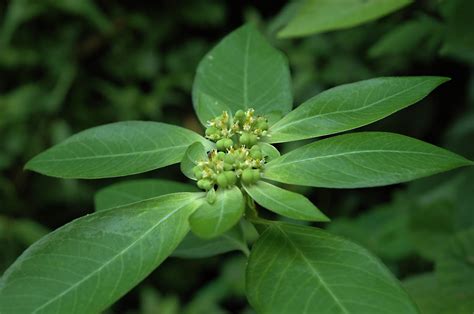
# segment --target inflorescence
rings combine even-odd
[[[253,184],[259,180],[265,163],[265,155],[258,143],[261,138],[267,135],[268,129],[268,122],[266,118],[260,116],[256,116],[253,109],[249,109],[246,111],[238,110],[233,117],[225,111],[219,116],[209,121],[205,133],[207,138],[216,143],[216,149],[211,150],[208,154],[208,160],[199,161],[193,169],[194,174],[198,181],[197,183],[198,187],[204,190],[210,190],[216,185],[223,188],[231,187],[241,182],[245,184]]]

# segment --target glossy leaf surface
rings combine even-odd
[[[41,153],[28,162],[25,168],[47,175],[64,178],[77,178],[92,179],[123,176],[145,172],[170,165],[179,162],[188,146],[197,141],[210,147],[210,142],[194,132],[177,126],[157,122],[129,121],[109,124],[85,130],[71,137],[65,141]]]
[[[295,219],[313,221],[329,221],[329,219],[314,205],[304,196],[300,194],[286,190],[269,183],[262,181],[260,181],[255,184],[244,186],[248,194],[261,206],[280,215]]]
[[[450,79],[443,77],[382,77],[338,86],[323,92],[305,102],[271,127],[269,142],[275,143],[299,140],[333,134],[367,125],[390,115],[417,102],[426,96],[438,86]]]
[[[269,44],[263,36],[251,25],[244,25],[227,36],[215,47],[209,52],[199,64],[193,88],[193,101],[195,110],[201,122],[205,123],[216,116],[216,105],[221,115],[223,107],[235,113],[238,109],[254,108],[258,114],[265,114],[276,113],[281,116],[289,112],[292,108],[291,79],[286,58]]]
[[[102,211],[77,219],[46,236],[27,249],[6,272],[0,282],[0,313],[93,313],[100,312],[109,306],[148,275],[152,271],[176,248],[189,230],[188,218],[197,206],[196,198],[201,194],[191,193],[178,193],[164,196],[120,208]]]
[[[264,314],[311,313],[327,314],[331,313],[400,314],[418,313],[416,308],[397,281],[381,262],[365,249],[353,243],[316,228],[272,222],[253,246],[249,260],[247,271],[247,294],[250,303],[258,313]]]
[[[266,178],[284,183],[317,187],[350,188],[377,186],[399,183],[438,173],[463,166],[472,165],[472,162],[460,156],[439,147],[405,136],[391,133],[377,132],[362,132],[337,136],[312,143],[296,149],[268,163],[264,173]]]

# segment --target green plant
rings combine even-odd
[[[379,186],[403,182],[472,164],[469,160],[441,148],[402,135],[379,132],[350,133],[323,139],[301,147],[281,156],[273,144],[320,137],[350,130],[379,120],[420,100],[448,79],[443,77],[385,77],[340,86],[316,95],[292,111],[292,101],[290,75],[285,57],[268,44],[260,33],[251,26],[244,26],[229,35],[204,57],[198,68],[193,89],[193,104],[199,119],[206,127],[206,138],[186,129],[164,123],[135,121],[114,123],[86,130],[40,154],[27,163],[26,168],[48,175],[63,178],[97,179],[130,175],[156,169],[180,162],[183,174],[196,182],[197,187],[163,180],[134,181],[112,186],[96,194],[96,213],[75,220],[44,237],[29,248],[6,272],[0,281],[0,313],[56,312],[65,313],[102,311],[136,285],[169,256],[202,257],[237,249],[249,256],[246,275],[246,291],[249,302],[258,313],[330,313],[418,313],[417,309],[395,278],[371,253],[354,243],[317,228],[267,219],[266,209],[291,219],[324,222],[330,220],[304,196],[281,188],[267,181],[315,187],[352,188]],[[258,230],[259,236],[249,253],[246,234],[252,230],[249,222]]]

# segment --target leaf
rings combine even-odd
[[[36,156],[26,164],[25,168],[47,175],[64,178],[73,178],[92,179],[123,176],[145,172],[170,165],[179,162],[182,158],[187,147],[198,140],[206,146],[212,145],[201,136],[189,130],[176,126],[155,122],[129,121],[109,124],[85,130],[73,136],[61,143]]]
[[[96,211],[117,207],[130,204],[152,198],[172,193],[181,192],[198,192],[197,187],[191,185],[169,180],[157,179],[142,179],[138,180],[133,180],[117,183],[104,188],[98,191],[95,195],[95,207]]]
[[[280,156],[280,152],[272,145],[264,142],[259,142],[258,145],[261,149],[265,158],[266,161],[268,162]]]
[[[177,246],[189,230],[188,217],[199,204],[196,200],[203,193],[177,193],[163,196],[117,209],[102,211],[77,219],[46,236],[26,250],[5,273],[0,282],[0,313],[11,313],[54,312],[61,313],[93,313],[100,312],[109,306],[153,271]]]
[[[391,133],[379,132],[362,132],[358,133],[346,134],[322,140],[300,147],[268,163],[265,168],[264,177],[268,179],[290,184],[318,187],[347,188],[355,188],[388,185],[408,181],[463,166],[474,165],[472,162],[456,154],[430,144],[405,136]]]
[[[401,8],[412,2],[411,0],[364,0],[366,1],[354,0],[337,1],[329,0],[307,0],[302,2],[296,14],[290,20],[287,26],[278,33],[279,37],[294,37],[305,36],[318,33],[352,27],[377,19]]]
[[[441,286],[445,287],[449,293],[459,296],[464,296],[474,301],[474,245],[474,227],[457,233],[452,239],[449,247],[445,255],[436,262],[436,267],[437,277]]]
[[[261,206],[280,215],[295,219],[313,221],[329,221],[329,218],[325,215],[304,196],[300,194],[289,191],[263,181],[260,181],[252,185],[243,185],[248,194]]]
[[[261,314],[314,313],[317,308],[317,314],[334,313],[358,313],[371,314],[387,313],[399,314],[418,313],[415,306],[394,277],[379,260],[362,247],[317,228],[272,222],[253,246],[248,264],[246,282],[248,300],[256,311]]]
[[[196,142],[189,146],[186,150],[180,165],[180,169],[185,176],[191,179],[196,180],[196,178],[193,172],[193,168],[196,166],[199,161],[203,161],[208,160],[208,156],[205,147],[200,142]]]
[[[450,79],[443,77],[382,77],[339,86],[323,92],[308,100],[287,115],[271,127],[269,142],[275,143],[293,141],[333,134],[360,127],[371,123],[386,117],[421,100],[439,85]]]
[[[203,124],[216,116],[215,104],[221,112],[223,106],[235,113],[239,109],[255,108],[257,114],[263,115],[277,113],[280,117],[290,111],[292,107],[291,80],[287,60],[280,52],[273,48],[259,32],[252,25],[244,25],[227,36],[203,58],[198,67],[193,88],[193,102],[196,113]]]
[[[201,206],[190,216],[190,222],[191,230],[197,235],[203,238],[213,238],[232,228],[240,219],[243,214],[244,208],[245,207],[244,198],[239,188],[235,186],[229,189],[225,189],[219,188],[216,193],[216,200],[212,205],[206,200],[202,200]]]
[[[192,233],[189,233],[173,253],[172,256],[184,258],[204,258],[236,250],[239,250],[248,255],[248,248],[240,225],[236,225],[231,229],[217,237],[210,239],[202,239]]]

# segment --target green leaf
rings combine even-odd
[[[245,205],[243,195],[238,187],[235,186],[229,189],[225,189],[219,188],[216,193],[216,200],[212,205],[206,200],[202,200],[202,204],[190,218],[190,222],[191,230],[197,235],[203,238],[213,238],[232,228],[240,219],[243,214]]]
[[[276,149],[273,145],[263,142],[261,142],[257,144],[261,149],[265,158],[266,161],[268,162],[280,156],[280,153],[277,148]]]
[[[418,313],[417,309],[394,277],[376,257],[358,245],[316,228],[280,223],[271,223],[254,245],[248,262],[246,286],[249,301],[256,311],[261,314],[314,313],[317,308],[317,314],[334,313],[356,313],[373,314],[387,313],[399,314]]]
[[[191,179],[196,180],[196,178],[193,172],[193,168],[196,166],[199,161],[203,161],[208,160],[208,156],[205,147],[200,142],[196,142],[188,147],[184,155],[180,165],[181,170],[184,175]]]
[[[129,121],[109,124],[85,130],[73,136],[61,143],[36,156],[26,164],[25,168],[47,175],[64,178],[75,178],[92,179],[123,176],[145,172],[170,165],[181,161],[185,151],[190,144],[198,141],[210,147],[210,142],[192,131],[176,126],[155,122]]]
[[[264,177],[279,182],[290,184],[319,187],[346,188],[353,188],[379,186],[403,182],[434,174],[463,166],[473,165],[473,162],[439,147],[405,136],[391,133],[379,132],[361,132],[341,135],[318,141],[298,148],[268,163],[265,168]]]
[[[263,36],[251,25],[244,25],[227,36],[203,58],[198,67],[193,88],[193,102],[196,113],[203,124],[216,116],[216,107],[220,110],[224,107],[235,113],[238,109],[254,108],[259,115],[277,113],[280,117],[290,111],[292,107],[291,82],[290,74],[286,58],[269,44]]]
[[[0,313],[28,313],[37,312],[52,313],[95,313],[100,312],[109,306],[153,271],[177,246],[189,230],[188,217],[200,203],[195,200],[203,193],[177,193],[163,196],[117,209],[101,211],[78,219],[47,235],[24,252],[5,273],[0,282]]]
[[[472,300],[474,300],[474,232],[474,227],[457,233],[452,239],[449,247],[445,255],[436,262],[436,267],[437,277],[441,285],[446,288],[448,292],[455,295],[468,297]]]
[[[236,250],[239,250],[248,255],[248,249],[241,226],[237,225],[231,229],[217,237],[210,239],[203,239],[191,233],[188,234],[173,253],[172,256],[184,258],[204,258]]]
[[[179,192],[198,192],[199,190],[195,186],[170,180],[156,179],[142,179],[138,180],[133,180],[117,183],[104,188],[98,191],[95,195],[95,207],[96,211],[122,206],[167,194]]]
[[[329,221],[329,218],[325,215],[304,196],[300,194],[289,191],[263,181],[260,181],[255,184],[249,186],[245,185],[244,187],[248,194],[261,206],[280,215],[295,219],[313,221]]]
[[[323,92],[305,102],[271,127],[269,141],[273,143],[293,141],[333,134],[367,125],[390,115],[417,102],[426,96],[438,86],[450,79],[443,77],[382,77],[339,86]]]
[[[318,33],[352,27],[377,19],[401,8],[412,2],[411,0],[347,0],[343,1],[325,0],[306,0],[301,3],[296,13],[290,20],[287,26],[280,31],[278,35],[281,37],[292,37],[305,36]]]

